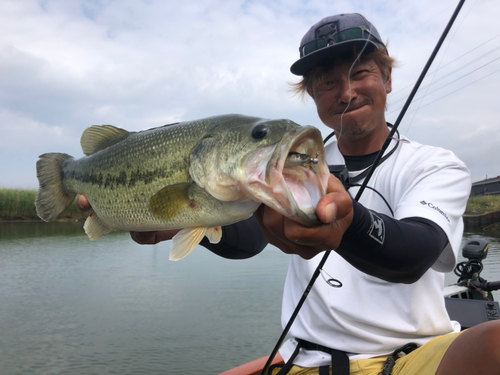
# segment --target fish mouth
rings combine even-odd
[[[322,138],[320,131],[312,126],[306,126],[290,131],[276,146],[267,164],[265,172],[265,184],[268,190],[269,199],[262,202],[284,215],[304,225],[311,226],[319,223],[316,213],[316,206],[320,198],[325,195],[329,172],[326,162]]]

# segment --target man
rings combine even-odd
[[[302,226],[262,205],[252,219],[226,227],[221,245],[202,244],[219,255],[231,258],[244,258],[260,252],[266,243],[263,237],[286,253],[292,254],[284,290],[282,322],[286,324],[325,251],[334,249],[321,272],[342,282],[342,288],[336,289],[320,278],[313,287],[290,331],[293,338],[284,344],[279,353],[290,363],[289,374],[328,374],[328,366],[333,362],[333,373],[348,366],[351,374],[379,374],[392,353],[414,342],[419,349],[401,351],[409,353],[395,362],[392,374],[500,374],[500,322],[486,323],[461,333],[458,324],[449,321],[442,294],[445,274],[454,268],[463,230],[462,217],[470,189],[470,177],[464,164],[450,151],[419,144],[398,136],[391,143],[359,201],[352,200],[389,132],[384,113],[387,94],[391,93],[393,61],[375,28],[360,14],[342,14],[322,19],[307,32],[300,45],[300,59],[292,65],[291,72],[304,78],[295,86],[299,92],[307,92],[314,100],[320,120],[335,131],[336,140],[325,147],[327,163],[348,166],[351,186],[347,189],[333,176],[329,178],[327,193],[317,204],[317,214],[322,224],[312,228]],[[138,243],[154,243],[171,238],[175,231],[131,234]],[[79,201],[81,206],[89,208],[83,197]]]

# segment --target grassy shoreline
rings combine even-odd
[[[37,215],[34,203],[37,192],[37,190],[31,189],[0,188],[0,221],[39,221],[41,220]],[[71,221],[84,219],[87,215],[77,208],[75,200],[60,216],[59,220],[64,221]]]
[[[478,196],[474,197],[470,197],[468,201],[466,210],[465,215],[478,215],[496,211],[500,211],[500,196]]]
[[[24,221],[33,220],[40,220],[36,213],[34,202],[38,190],[28,189],[0,188],[0,221],[15,221],[20,220]],[[468,215],[478,215],[500,210],[500,196],[484,196],[480,197],[473,197],[469,198],[465,214]],[[64,221],[84,219],[88,215],[79,210],[76,205],[76,199],[62,214],[58,220]]]

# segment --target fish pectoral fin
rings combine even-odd
[[[222,235],[222,227],[220,226],[215,226],[217,227],[212,227],[207,229],[206,237],[207,237],[210,242],[210,243],[215,244],[219,243],[221,239]]]
[[[93,211],[86,220],[83,227],[90,240],[97,240],[102,236],[112,231],[113,229],[104,224],[98,216]]]
[[[171,250],[169,256],[169,260],[177,261],[183,258],[189,254],[201,241],[207,232],[209,228],[205,227],[196,227],[192,228],[187,228],[183,229],[176,234],[173,238],[171,244]]]
[[[177,215],[182,208],[190,206],[194,208],[196,205],[196,201],[189,196],[189,192],[195,183],[177,183],[179,184],[170,185],[165,187],[156,193],[151,199],[149,203],[150,210],[154,216],[165,220],[169,220]]]
[[[110,125],[94,125],[84,130],[80,141],[83,152],[86,156],[90,155],[122,141],[129,136],[130,132],[126,130]]]

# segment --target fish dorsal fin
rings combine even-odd
[[[171,244],[171,250],[169,256],[169,260],[177,261],[183,258],[189,254],[200,242],[203,238],[207,232],[209,228],[205,227],[196,227],[194,228],[187,228],[183,229],[176,234],[173,238]]]
[[[87,156],[120,142],[126,138],[131,133],[126,130],[110,125],[94,125],[84,130],[81,139],[81,146],[84,153]]]

